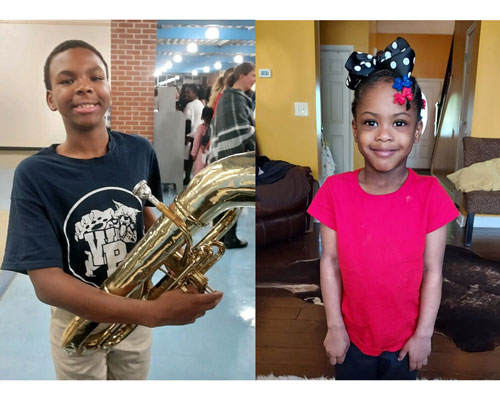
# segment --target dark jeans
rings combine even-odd
[[[415,380],[417,377],[417,371],[409,371],[409,358],[408,354],[403,360],[398,361],[398,357],[399,351],[395,352],[384,352],[378,356],[369,356],[364,354],[355,346],[351,343],[344,362],[335,366],[335,372],[336,380]]]
[[[234,224],[229,230],[220,240],[223,242],[229,242],[234,241],[238,239],[236,235],[237,223],[236,221]],[[216,223],[223,217],[224,213],[222,213],[213,219],[214,224]]]

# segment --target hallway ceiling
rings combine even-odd
[[[209,66],[211,73],[215,72],[214,63],[220,61],[222,71],[237,64],[234,60],[235,55],[241,55],[244,61],[249,61],[255,63],[255,20],[158,20],[157,37],[157,48],[156,69],[158,70],[170,60],[173,66],[161,75],[182,74],[191,74],[193,70],[197,69],[200,75],[204,74],[203,67]],[[205,39],[205,32],[208,27],[217,27],[219,31],[219,39]],[[191,53],[186,50],[189,43],[196,43],[199,50],[195,53]],[[182,57],[182,61],[178,63],[174,62],[173,57],[179,53]]]

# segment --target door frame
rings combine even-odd
[[[434,153],[434,149],[436,145],[437,133],[436,119],[437,117],[437,107],[436,107],[434,119],[435,120],[431,121],[427,118],[426,127],[429,127],[433,123],[432,135],[434,139],[433,145],[430,157],[430,164],[429,169],[432,169],[432,158]],[[439,83],[440,85],[437,98],[437,102],[439,105],[440,96],[441,95],[444,82],[443,78],[418,78],[417,81],[420,87],[422,82]],[[427,104],[427,108],[431,105]]]
[[[467,121],[468,105],[468,99],[470,95],[468,92],[468,85],[470,77],[470,73],[468,65],[468,59],[473,55],[468,51],[473,32],[478,28],[477,22],[473,22],[466,32],[464,63],[462,87],[461,95],[462,101],[459,120],[458,136],[455,166],[455,172],[463,167],[463,146],[462,141],[464,136],[470,136],[470,131],[467,135],[466,127],[467,123],[472,123],[472,121]],[[466,100],[465,96],[466,92],[468,95]]]
[[[324,90],[321,84],[322,71],[321,70],[321,62],[323,54],[327,52],[338,51],[347,51],[350,55],[354,50],[354,45],[320,45],[320,60],[319,64],[320,68],[320,77],[319,81],[320,85],[320,91]],[[348,139],[348,146],[350,154],[348,154],[348,170],[353,170],[354,148],[354,144],[351,124],[347,124],[349,125]],[[353,99],[353,91],[348,89],[349,96],[349,100],[348,108],[350,109]],[[321,135],[323,135],[324,128],[322,118],[321,119]],[[320,156],[317,158],[321,159],[320,168],[322,164],[322,152],[320,151]],[[319,109],[319,115],[321,115],[321,106]],[[320,175],[321,173],[321,167],[320,169]]]

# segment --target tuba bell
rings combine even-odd
[[[220,240],[236,221],[241,212],[241,207],[255,207],[255,151],[226,157],[209,165],[198,173],[183,192],[177,196],[168,207],[153,196],[145,181],[139,182],[132,192],[139,198],[148,200],[158,208],[162,214],[120,263],[116,271],[104,281],[100,288],[111,294],[138,299],[153,300],[159,297],[164,292],[178,288],[187,291],[187,286],[193,286],[201,292],[211,292],[205,273],[224,255],[224,247]],[[131,333],[137,325],[117,323],[97,323],[75,316],[66,327],[62,337],[62,348],[70,354],[80,354],[88,350],[107,349],[119,343]],[[224,212],[223,216],[198,243],[193,244],[193,236],[202,228],[206,226],[217,216]],[[161,271],[165,274],[157,283],[153,284],[153,273]]]

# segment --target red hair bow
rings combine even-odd
[[[413,99],[413,95],[410,88],[406,87],[404,87],[401,93],[398,92],[394,93],[394,103],[398,103],[402,105],[405,104],[407,98],[410,103]]]

